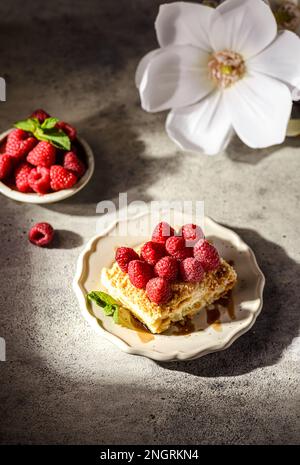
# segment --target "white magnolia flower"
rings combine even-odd
[[[208,154],[216,154],[225,148],[234,130],[245,144],[253,148],[260,148],[280,143],[284,140],[292,105],[291,90],[295,88],[300,89],[300,39],[291,31],[284,31],[278,34],[276,21],[269,7],[261,0],[226,0],[215,9],[199,4],[180,2],[162,5],[155,23],[157,36],[160,48],[149,53],[140,61],[136,74],[136,83],[140,93],[142,107],[147,111],[156,112],[168,109],[172,109],[167,118],[166,129],[170,137],[184,149],[196,151],[202,150]]]

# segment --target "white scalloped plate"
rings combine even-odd
[[[206,319],[206,310],[202,310],[194,319],[195,330],[190,334],[177,336],[170,331],[166,334],[148,336],[143,333],[115,324],[112,318],[104,315],[100,307],[86,302],[86,294],[91,291],[101,289],[100,278],[101,268],[110,266],[113,262],[116,248],[122,245],[135,246],[149,239],[150,233],[145,236],[135,237],[129,236],[121,238],[113,234],[118,226],[117,221],[109,227],[101,234],[90,240],[80,255],[73,285],[83,316],[96,331],[127,353],[141,355],[158,361],[185,360],[194,359],[215,351],[226,349],[240,336],[251,328],[261,310],[263,302],[263,291],[265,279],[257,263],[253,252],[235,232],[218,224],[206,216],[203,224],[206,237],[212,238],[221,255],[227,260],[232,260],[238,276],[238,281],[233,292],[234,320],[226,310],[222,311],[219,319],[220,323],[209,325]],[[127,220],[128,227],[135,227],[138,223],[141,228],[150,222],[148,213]],[[176,227],[181,226],[174,221]]]
[[[23,193],[16,190],[12,189],[3,182],[0,181],[0,192],[7,197],[17,201],[25,203],[38,204],[48,204],[60,201],[65,199],[74,195],[82,189],[89,181],[94,171],[94,157],[92,149],[84,139],[77,137],[78,142],[80,143],[83,148],[86,157],[87,165],[87,170],[77,183],[71,188],[49,193],[48,194],[40,195],[33,193]],[[13,128],[11,128],[0,135],[0,144],[6,136],[10,133]]]

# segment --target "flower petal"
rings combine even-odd
[[[166,128],[168,134],[182,149],[194,151],[199,151],[203,150],[207,155],[214,155],[226,148],[232,134],[232,128],[230,118],[223,101],[222,93],[215,91],[200,102],[194,105],[184,108],[176,110],[172,110],[167,117]]]
[[[227,0],[221,4],[214,10],[210,30],[210,41],[215,51],[227,49],[241,53],[245,59],[255,55],[265,48],[276,37],[277,31],[277,25],[273,14],[268,5],[261,0]]]
[[[147,111],[153,112],[160,111],[171,108],[176,108],[192,104],[198,101],[209,93],[213,89],[214,83],[208,78],[207,64],[209,59],[209,55],[198,48],[191,46],[174,46],[168,47],[153,55],[150,59],[143,74],[141,81],[140,78],[140,72],[138,72],[139,88],[142,107]],[[139,67],[144,68],[143,64]]]
[[[281,143],[284,141],[292,106],[291,93],[286,85],[274,79],[258,73],[254,73],[239,81],[224,92],[225,103],[230,114],[233,127],[244,143],[253,148],[261,148]]]
[[[172,45],[194,45],[206,51],[212,51],[209,41],[209,25],[214,9],[207,6],[184,2],[173,2],[175,3],[161,5],[159,11],[155,24],[158,41],[161,47]]]
[[[288,31],[283,31],[266,49],[256,56],[247,61],[247,66],[250,71],[256,71],[279,79],[295,87],[300,88],[300,38],[292,32]]]
[[[149,52],[141,59],[136,70],[135,79],[136,88],[137,87],[139,87],[141,83],[144,73],[148,65],[151,61],[154,56],[161,52],[160,48]]]

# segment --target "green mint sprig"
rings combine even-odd
[[[104,313],[108,316],[112,316],[115,323],[118,324],[119,322],[119,306],[118,302],[109,295],[104,292],[100,291],[91,291],[91,292],[87,294],[87,299],[92,302],[94,302],[103,309]]]
[[[57,148],[69,151],[71,148],[71,142],[69,137],[63,130],[56,128],[56,125],[59,120],[56,118],[50,117],[45,119],[43,123],[40,123],[37,118],[29,118],[25,120],[14,123],[14,127],[32,133],[36,139],[43,141],[47,141]]]

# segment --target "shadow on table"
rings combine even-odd
[[[109,199],[118,200],[118,194],[128,192],[128,202],[136,199],[147,202],[152,199],[146,194],[147,189],[155,182],[158,176],[171,175],[179,169],[178,155],[171,154],[160,158],[152,158],[144,155],[145,146],[129,122],[127,112],[124,106],[120,105],[119,107],[110,107],[81,121],[80,125],[84,130],[84,136],[92,146],[95,158],[95,171],[89,183],[80,193],[64,201],[46,206],[46,208],[60,212],[77,215],[91,216],[96,215],[96,206],[98,202]]]
[[[49,248],[54,249],[73,249],[79,247],[83,244],[83,240],[81,236],[73,231],[60,229],[62,230],[57,229],[54,236],[53,241],[50,245]]]
[[[252,149],[246,145],[235,135],[234,136],[226,150],[226,154],[231,160],[236,162],[255,165],[264,160],[269,156],[281,149],[285,147],[300,148],[300,137],[287,137],[282,144],[276,145],[261,149]]]
[[[174,362],[169,364],[158,363],[169,370],[176,370],[203,377],[212,377],[235,376],[252,371],[257,368],[273,365],[279,360],[285,350],[298,335],[300,323],[300,316],[298,305],[300,285],[297,277],[300,271],[300,265],[290,258],[282,247],[261,237],[257,232],[247,229],[241,229],[232,227],[254,250],[258,263],[266,278],[266,284],[264,292],[264,303],[262,311],[252,329],[237,340],[225,351],[217,352],[193,361]]]

